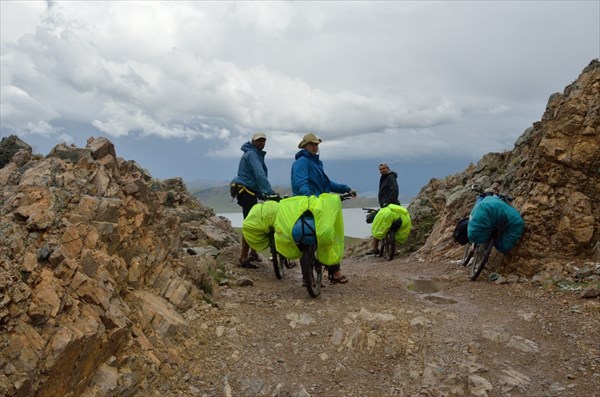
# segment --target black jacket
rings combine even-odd
[[[378,197],[379,203],[382,208],[390,204],[394,204],[401,205],[398,198],[399,194],[399,190],[397,180],[397,173],[393,171],[380,177],[379,190]]]

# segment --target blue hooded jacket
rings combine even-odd
[[[264,150],[260,150],[249,141],[242,145],[241,149],[244,153],[241,158],[239,164],[237,177],[231,181],[245,186],[255,192],[265,195],[270,195],[274,193],[268,179],[268,171],[264,161],[266,153]]]
[[[291,174],[292,194],[295,196],[309,196],[314,195],[318,197],[321,193],[345,193],[351,190],[349,186],[331,181],[324,172],[323,164],[320,160],[318,155],[313,154],[302,148],[295,156],[295,161],[292,166]]]

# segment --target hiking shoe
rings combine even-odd
[[[262,262],[262,258],[256,253],[253,252],[248,255],[249,260],[256,262]]]
[[[244,261],[243,262],[240,258],[239,263],[239,267],[250,269],[258,269],[258,266],[249,259],[247,259]]]
[[[293,268],[297,266],[297,263],[293,261],[288,261],[285,266],[289,269]]]
[[[366,255],[377,255],[381,252],[377,249],[372,249],[368,250],[365,254]]]

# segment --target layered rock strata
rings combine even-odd
[[[7,159],[0,172],[0,396],[62,396],[131,395],[177,363],[176,331],[185,324],[181,314],[213,288],[210,273],[230,260],[238,244],[237,236],[229,223],[189,195],[181,179],[157,180],[133,162],[117,158],[113,144],[104,138],[89,138],[85,149],[62,144],[55,147],[47,157],[33,156],[30,147],[14,136],[0,142]]]

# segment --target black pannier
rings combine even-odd
[[[462,245],[469,243],[468,234],[468,223],[469,217],[465,217],[460,219],[457,223],[453,232],[453,237],[456,242]]]

